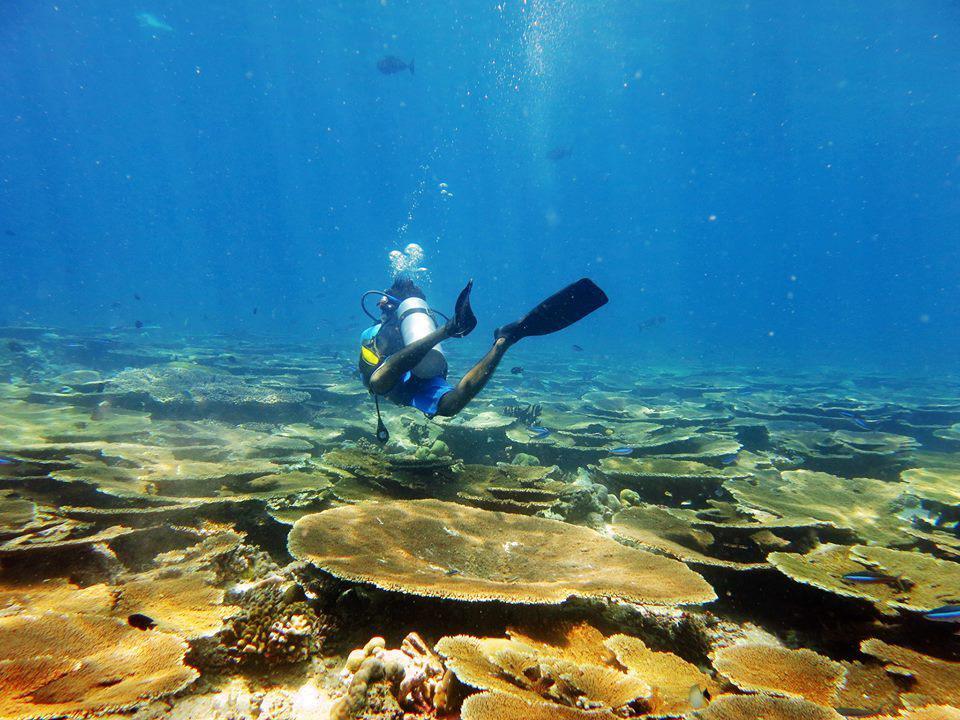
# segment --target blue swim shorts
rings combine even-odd
[[[439,400],[454,387],[441,375],[425,379],[414,376],[411,372],[407,372],[396,386],[386,395],[390,400],[399,405],[414,407],[432,418],[437,413]]]

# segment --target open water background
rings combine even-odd
[[[0,7],[0,323],[130,329],[138,319],[156,336],[187,333],[268,334],[353,348],[365,322],[356,306],[359,291],[389,285],[386,252],[414,241],[426,248],[434,304],[447,311],[465,278],[473,276],[480,329],[460,350],[480,352],[491,330],[570,280],[589,274],[613,299],[598,315],[561,335],[536,340],[538,351],[567,352],[573,342],[611,362],[695,363],[947,373],[956,371],[960,312],[960,92],[960,4],[943,0],[701,2],[689,0],[415,2],[254,0],[103,2],[7,0]],[[416,74],[381,75],[375,63],[386,54],[416,61]],[[149,13],[171,30],[141,25],[140,13]],[[568,158],[549,159],[556,148],[570,148]]]

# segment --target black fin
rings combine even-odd
[[[470,334],[477,325],[477,319],[471,308],[470,301],[470,295],[472,288],[473,280],[471,279],[463,289],[457,299],[455,306],[454,318],[448,323],[451,337],[461,338]]]
[[[563,329],[582,319],[608,302],[608,297],[594,282],[587,278],[583,278],[561,290],[543,301],[520,320],[497,329],[494,334],[496,338],[505,338],[511,344],[524,337],[550,334]]]
[[[414,59],[411,59],[411,60],[408,66],[410,71],[411,75],[415,75],[414,66]]]

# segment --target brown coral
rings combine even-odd
[[[461,712],[461,720],[618,720],[618,716],[608,710],[592,711],[566,707],[543,701],[531,701],[512,695],[496,692],[484,692],[465,699]]]
[[[142,701],[177,692],[198,677],[196,671],[183,664],[187,644],[175,636],[154,630],[143,632],[117,619],[47,612],[35,615],[23,615],[0,618],[0,716],[7,718],[71,715],[128,708]]]
[[[877,639],[868,639],[861,642],[861,651],[881,660],[902,675],[905,669],[910,682],[910,692],[900,695],[907,707],[919,707],[930,704],[941,704],[960,705],[960,662],[953,662],[933,657],[905,648],[889,644]]]
[[[497,513],[434,500],[347,505],[303,518],[294,525],[287,542],[291,554],[341,578],[408,593],[465,600],[498,600],[517,603],[556,604],[570,597],[611,597],[637,603],[660,604],[703,603],[716,598],[708,583],[680,562],[624,546],[588,529],[546,519]]]
[[[786,698],[760,694],[758,695],[725,695],[717,698],[705,709],[697,712],[694,716],[702,720],[844,720],[844,717],[834,710],[799,698]]]
[[[882,611],[891,614],[896,610],[927,611],[950,602],[960,596],[960,565],[918,552],[903,551],[873,546],[846,546],[825,544],[804,555],[774,552],[767,557],[777,569],[798,582],[805,583],[842,596],[861,598],[872,602]],[[899,578],[901,582],[856,584],[844,582],[843,575],[864,570],[873,570]]]
[[[512,639],[453,636],[440,639],[436,649],[446,660],[446,664],[463,683],[476,688],[501,692],[535,703],[546,701],[562,706],[590,710],[611,710],[624,717],[631,716],[648,709],[651,690],[648,684],[638,676],[595,664],[576,662],[567,658],[550,655],[549,645],[545,651]]]
[[[617,662],[630,672],[650,683],[654,691],[651,706],[654,713],[661,715],[683,713],[694,709],[690,703],[691,688],[695,686],[713,697],[719,693],[719,688],[709,675],[672,653],[652,651],[638,638],[617,634],[605,640],[605,646],[613,652]]]
[[[750,570],[768,567],[766,562],[745,562],[717,557],[726,551],[710,532],[692,525],[666,509],[652,505],[640,505],[624,509],[615,515],[612,522],[612,529],[615,535],[625,540],[663,553],[682,561],[739,570]]]
[[[832,705],[844,680],[845,672],[843,666],[809,649],[793,649],[761,644],[739,644],[720,649],[714,656],[714,667],[743,691],[758,691],[800,697],[822,705]]]

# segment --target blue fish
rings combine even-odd
[[[503,389],[508,392],[515,395],[517,395],[521,392],[517,389],[512,387],[506,386],[504,386]]]
[[[844,417],[851,420],[855,425],[862,429],[867,430],[871,429],[863,419],[856,414],[852,412],[848,411],[839,411],[839,414]]]
[[[845,574],[842,578],[845,582],[872,584],[870,583],[877,583],[886,584],[898,579],[893,576],[869,570],[864,570]]]
[[[612,455],[623,456],[627,456],[633,453],[633,448],[624,446],[614,448],[609,451]]]
[[[542,439],[550,435],[551,431],[545,427],[539,426],[531,426],[527,429],[530,433],[532,438],[537,439]]]
[[[725,465],[730,465],[737,461],[738,454],[730,454],[720,458],[721,463]]]
[[[17,461],[13,459],[4,457],[0,457],[0,465],[11,465],[16,463]]]
[[[954,605],[945,605],[934,609],[928,612],[924,613],[924,617],[929,620],[941,622],[949,622],[960,623],[960,605],[952,604]]]
[[[909,590],[914,583],[902,577],[869,570],[862,570],[846,574],[841,578],[845,583],[852,584],[884,584],[902,592]]]

